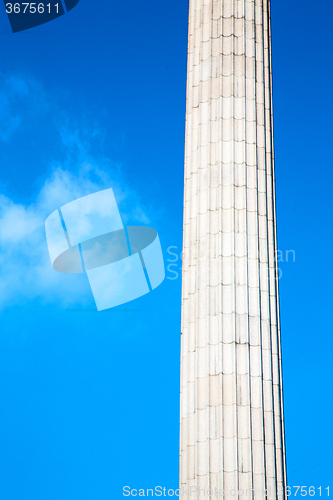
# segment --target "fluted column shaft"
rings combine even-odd
[[[236,492],[234,499],[247,491],[247,499],[267,489],[271,498],[283,499],[286,480],[281,368],[281,355],[277,273],[272,110],[270,19],[269,0],[190,0],[186,129],[183,261],[181,377],[180,484],[186,490],[192,488],[191,499],[203,498],[203,491]]]

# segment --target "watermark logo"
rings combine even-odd
[[[212,489],[199,488],[195,486],[183,486],[180,488],[175,490],[166,488],[161,486],[156,486],[155,488],[143,489],[132,488],[128,486],[123,486],[123,497],[130,497],[142,496],[147,497],[178,497],[183,499],[190,498],[196,499],[201,498],[206,498],[210,499],[214,498],[222,500],[227,497],[231,499],[244,497],[244,499],[266,499],[276,495],[272,492],[272,488],[270,487],[266,489],[248,489],[244,490],[240,489],[223,490],[216,487]],[[278,496],[284,496],[283,488],[278,488]]]
[[[182,252],[178,246],[172,245],[167,248],[166,252],[168,255],[166,259],[166,263],[167,279],[173,281],[178,279],[182,274]],[[277,271],[277,279],[280,280],[283,276],[283,271],[281,266],[288,263],[296,263],[296,254],[295,250],[276,250],[275,255],[275,260],[278,266]]]
[[[63,15],[73,9],[79,2],[79,0],[55,0],[51,1],[47,0],[42,2],[32,2],[12,1],[3,0],[13,33],[15,33],[36,27],[51,21]]]
[[[296,497],[299,492],[299,496],[316,496],[318,491],[318,496],[322,496],[322,490],[324,494],[324,489],[320,486],[316,488],[313,486],[288,486],[285,488],[281,485],[276,490],[270,487],[263,489],[259,488],[245,489],[233,489],[227,490],[215,488],[211,489],[199,488],[195,486],[182,486],[181,489],[170,489],[160,486],[154,488],[144,489],[132,488],[129,486],[123,486],[123,496],[126,497],[162,497],[179,497],[183,499],[190,498],[196,499],[201,498],[206,499],[210,499],[214,498],[222,500],[228,497],[230,500],[244,498],[244,500],[250,499],[260,499],[275,498],[279,497],[284,498],[292,495]],[[326,487],[327,493],[327,497],[329,497],[329,487]]]
[[[45,222],[46,235],[49,253],[52,265],[56,271],[64,273],[86,273],[90,284],[98,311],[108,309],[129,302],[150,292],[162,283],[165,277],[165,272],[162,251],[159,238],[156,230],[150,227],[140,226],[123,226],[117,204],[112,189],[107,189],[80,198],[65,205],[52,213]]]

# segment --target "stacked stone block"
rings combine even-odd
[[[275,210],[271,59],[270,12],[269,0],[190,0],[186,126],[182,310],[180,466],[180,485],[183,491],[192,491],[191,498],[202,498],[205,491],[217,491],[236,498],[259,498],[264,490],[271,498],[284,499],[286,480],[282,387]]]

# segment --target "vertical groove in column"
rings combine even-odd
[[[267,398],[265,393],[264,366],[264,362],[263,358],[264,354],[263,337],[263,313],[264,295],[262,273],[262,250],[261,219],[261,208],[259,199],[261,191],[260,180],[258,175],[258,188],[257,192],[258,210],[258,219],[259,235],[258,242],[259,262],[260,298],[260,312],[261,320],[260,324],[261,346],[262,385],[263,413],[263,420],[264,440],[263,442],[264,450],[265,490],[268,488],[268,473],[267,469],[268,465],[267,450]],[[257,30],[256,37],[258,40],[258,51],[256,48],[256,91],[257,113],[257,153],[258,169],[263,168],[265,172],[265,160],[264,165],[260,165],[261,158],[260,155],[258,131],[262,129],[262,121],[264,124],[264,109],[262,109],[262,115],[260,112],[260,107],[264,108],[264,100],[263,98],[263,105],[259,99],[258,93],[260,92],[260,99],[262,91],[259,87],[264,85],[260,81],[260,72],[263,68],[262,67],[264,35],[262,21],[262,5],[261,0],[256,0],[255,22],[256,30]],[[261,17],[257,16],[257,10]]]
[[[271,278],[271,259],[275,257],[270,255],[270,239],[273,236],[271,224],[271,220],[269,220],[269,200],[272,209],[272,194],[268,182],[268,176],[271,176],[272,164],[272,150],[270,142],[272,137],[271,122],[271,105],[269,81],[270,80],[269,67],[269,38],[268,25],[269,23],[267,5],[267,1],[265,0],[265,9],[263,9],[263,25],[264,29],[267,34],[264,39],[264,80],[265,124],[266,135],[265,139],[266,149],[266,210],[267,220],[266,218],[267,244],[268,279],[269,291],[269,314],[270,324],[273,325],[272,316],[272,304],[271,297],[276,295],[275,288],[275,282]],[[273,344],[272,339],[272,330],[270,330],[270,350],[271,378],[272,382],[271,387],[272,409],[272,427],[274,459],[274,479],[275,495],[277,498],[279,476],[278,478],[277,453],[277,439],[275,425],[276,404],[274,390],[274,380],[275,382],[274,371]]]
[[[280,431],[281,441],[282,447],[280,460],[281,462],[282,475],[280,484],[282,491],[281,498],[286,498],[286,492],[287,478],[286,469],[285,440],[284,421],[283,398],[282,363],[281,348],[280,326],[279,303],[279,291],[278,282],[279,276],[277,258],[277,242],[276,219],[275,177],[274,154],[273,114],[272,83],[272,62],[271,39],[271,25],[270,21],[271,17],[271,8],[270,1],[268,1],[267,9],[268,21],[268,33],[269,55],[269,84],[270,88],[271,126],[271,136],[272,172],[271,180],[272,186],[272,213],[274,238],[273,236],[274,254],[275,282],[276,288],[275,303],[277,314],[276,313],[277,325],[277,344],[279,367],[279,389]]]
[[[267,20],[265,15],[266,11],[266,0],[263,0],[262,18],[263,34],[263,73],[264,123],[265,132],[264,136],[265,158],[265,206],[266,228],[266,234],[265,259],[267,271],[267,301],[268,323],[271,327],[273,323],[271,307],[271,293],[272,287],[270,279],[270,254],[269,249],[271,236],[272,236],[269,223],[269,219],[271,202],[271,195],[267,183],[267,178],[269,174],[271,166],[271,157],[269,144],[267,139],[271,134],[269,121],[267,115],[270,110],[267,97],[267,72],[268,68],[267,63]],[[276,468],[276,447],[275,430],[273,376],[272,338],[272,327],[266,329],[267,331],[266,362],[266,377],[269,383],[266,382],[266,391],[270,401],[269,411],[267,413],[267,423],[268,445],[269,453],[268,458],[269,472],[269,488],[274,490],[274,495],[277,493],[276,482],[277,473]]]
[[[263,385],[262,362],[262,303],[261,276],[260,253],[260,228],[259,205],[258,195],[259,185],[259,175],[258,171],[259,167],[258,154],[258,104],[257,106],[258,98],[257,94],[258,80],[258,66],[257,62],[258,56],[257,42],[258,38],[257,17],[257,6],[258,0],[254,0],[254,45],[255,87],[254,92],[256,105],[255,108],[255,121],[256,125],[255,129],[256,145],[256,203],[257,225],[257,241],[258,275],[259,309],[259,334],[260,358],[261,402],[260,415],[262,422],[262,450],[258,445],[256,448],[257,453],[253,456],[254,465],[261,457],[257,455],[262,452],[263,466],[263,470],[256,474],[257,481],[261,475],[264,483],[263,484],[257,483],[254,487],[256,490],[262,487],[266,490],[267,486],[266,475],[266,464],[265,441],[265,430],[264,407],[264,390]]]
[[[246,217],[245,222],[246,226],[246,259],[247,257],[246,265],[247,287],[250,287],[249,270],[249,241],[248,234],[249,230],[248,217],[247,213],[249,208],[248,203],[248,198],[247,187],[248,183],[247,160],[247,153],[248,131],[246,126],[248,117],[247,108],[248,89],[247,89],[246,83],[244,84],[245,114],[245,120],[244,133],[245,143],[244,147],[245,175],[245,203]],[[249,402],[250,424],[250,437],[251,441],[250,452],[251,474],[251,482],[250,486],[251,492],[251,499],[254,499],[253,489],[254,485],[253,468],[253,454],[252,443],[253,439],[252,418],[252,413],[251,409],[252,405],[251,380],[251,365],[250,358],[248,364],[249,372],[248,376],[249,392]],[[244,38],[244,68],[245,82],[247,76],[246,65],[247,50],[246,33],[246,5],[244,5],[244,30],[243,34]],[[247,319],[248,337],[248,347],[249,359],[250,357],[251,350],[250,343],[250,307],[249,294],[247,294],[247,307],[248,315]]]

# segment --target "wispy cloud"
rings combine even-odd
[[[0,75],[0,141],[4,142],[9,141],[13,134],[25,120],[25,119],[33,110],[34,115],[46,106],[45,96],[41,86],[34,79],[25,79],[16,75]],[[29,98],[33,95],[34,97],[38,96],[38,100]]]
[[[100,154],[95,154],[93,142],[96,135],[103,135],[102,131],[96,125],[91,131],[73,125],[74,121],[68,116],[64,119],[60,114],[53,119],[57,122],[58,141],[61,146],[59,157],[51,160],[47,169],[48,174],[31,186],[34,193],[29,203],[23,203],[4,193],[0,195],[0,266],[1,270],[0,289],[0,308],[22,301],[39,299],[44,302],[59,302],[63,304],[73,304],[91,299],[87,295],[88,287],[83,275],[64,275],[53,270],[48,254],[45,234],[44,223],[49,214],[64,204],[93,192],[112,187],[125,224],[149,224],[150,220],[149,211],[143,204],[132,186],[124,179],[120,166]],[[11,141],[11,134],[29,115],[36,114],[36,109],[51,107],[46,94],[35,81],[12,77],[0,77],[0,141]],[[30,94],[42,96],[35,106],[31,103],[20,109],[19,103]],[[12,147],[16,147],[14,140]]]

